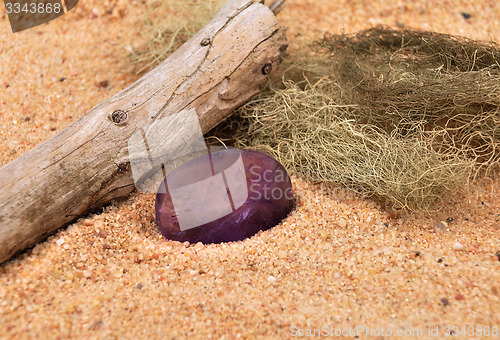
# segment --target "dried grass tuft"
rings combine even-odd
[[[374,195],[385,198],[393,207],[411,210],[431,210],[440,204],[446,195],[458,189],[468,177],[474,163],[470,160],[460,155],[439,152],[431,148],[432,141],[415,137],[401,138],[374,125],[360,123],[354,118],[360,113],[357,105],[343,104],[336,100],[340,95],[340,88],[330,79],[324,79],[314,84],[306,84],[303,88],[290,81],[286,81],[283,89],[272,88],[270,93],[260,95],[240,109],[240,116],[231,120],[236,126],[231,135],[237,147],[259,149],[273,156],[281,162],[287,170],[313,181],[335,182],[361,192],[368,196]]]
[[[260,149],[273,155],[290,171],[312,180],[340,183],[367,195],[383,197],[391,207],[413,211],[418,210],[431,211],[439,208],[444,198],[465,186],[480,173],[484,175],[498,168],[500,149],[500,75],[499,70],[500,50],[498,45],[482,43],[442,34],[412,30],[396,31],[382,26],[351,35],[328,35],[312,45],[315,55],[292,56],[281,79],[240,109],[237,115],[215,131],[220,138],[227,137],[237,146]]]

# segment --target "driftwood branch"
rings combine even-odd
[[[286,40],[283,28],[279,28],[272,10],[260,3],[252,0],[230,0],[211,22],[161,64],[126,89],[92,109],[80,119],[49,140],[0,168],[0,263],[42,240],[62,226],[68,224],[92,209],[102,206],[114,199],[127,197],[135,187],[132,177],[127,144],[131,136],[137,131],[145,128],[154,120],[188,109],[196,109],[203,134],[229,116],[232,111],[257,93],[268,78],[269,74],[277,69],[286,50]],[[167,135],[164,143],[172,142]]]

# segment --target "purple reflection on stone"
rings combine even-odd
[[[290,178],[281,164],[271,157],[263,153],[251,150],[226,149],[198,157],[182,165],[169,173],[160,186],[157,194],[155,207],[158,226],[164,237],[171,240],[208,243],[216,243],[243,240],[262,230],[266,230],[274,226],[287,216],[293,207],[293,193]]]

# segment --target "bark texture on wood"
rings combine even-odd
[[[261,3],[250,0],[230,0],[211,22],[161,64],[126,89],[92,109],[80,119],[49,140],[0,168],[0,263],[10,258],[15,254],[35,244],[65,225],[92,209],[104,205],[113,199],[127,197],[135,186],[132,178],[127,146],[130,137],[137,131],[144,128],[154,120],[188,109],[196,109],[203,132],[208,131],[223,120],[237,107],[259,92],[271,72],[277,69],[286,50],[286,40],[283,28],[279,28],[273,12]],[[165,136],[165,143],[169,143],[169,136]]]

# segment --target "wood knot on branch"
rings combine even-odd
[[[110,117],[113,123],[114,123],[117,125],[121,125],[125,123],[127,119],[128,116],[126,111],[120,110],[114,110]]]
[[[268,63],[264,65],[262,69],[262,74],[266,75],[269,74],[272,70],[272,64],[270,63]]]
[[[207,46],[211,43],[211,39],[209,38],[205,38],[201,41],[200,45],[203,46]]]

